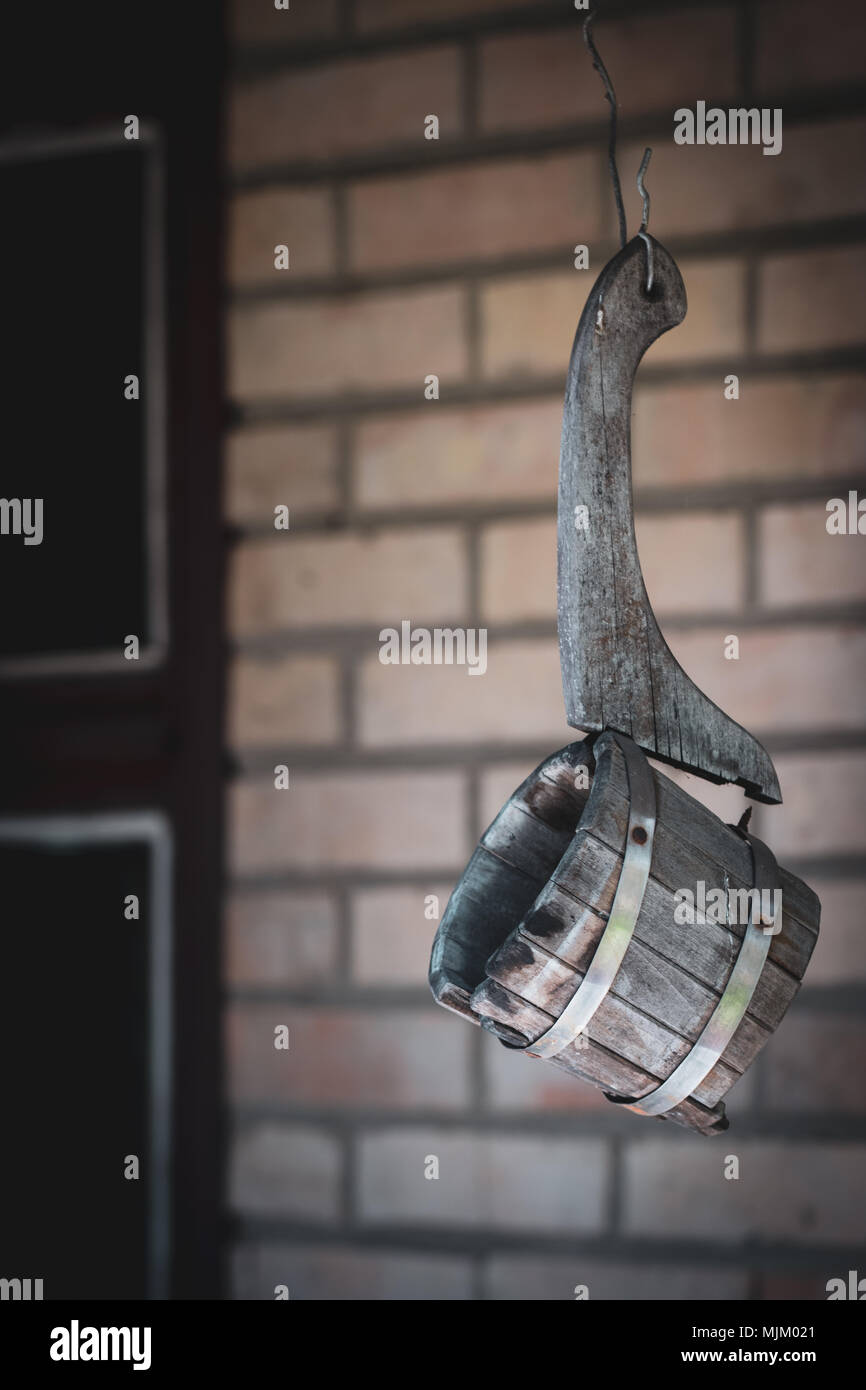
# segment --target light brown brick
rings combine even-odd
[[[642,569],[654,609],[658,615],[735,610],[742,602],[744,549],[741,520],[735,513],[693,513],[681,515],[643,515],[635,520]],[[481,543],[482,579],[482,610],[485,620],[498,623],[531,619],[556,619],[556,525],[555,521],[501,522],[483,529]]]
[[[359,1204],[362,1220],[373,1225],[401,1223],[417,1226],[546,1231],[556,1233],[596,1233],[604,1228],[608,1177],[606,1144],[596,1139],[523,1138],[510,1135],[409,1128],[385,1130],[363,1136],[359,1145]],[[426,1179],[423,1172],[427,1155],[439,1157],[439,1179]]]
[[[784,864],[787,858],[862,854],[866,847],[866,754],[861,749],[820,753],[780,754],[773,758],[784,798],[780,806],[760,809],[757,833],[771,845],[778,860]]]
[[[761,91],[773,93],[823,85],[834,86],[866,76],[866,14],[859,0],[827,0],[818,14],[810,0],[771,0],[757,7],[757,77]]]
[[[455,1027],[455,1020],[432,1003],[424,1009],[366,1010],[345,1008],[319,1008],[271,1004],[234,1004],[227,1010],[228,1088],[233,1101],[354,1110],[365,1107],[393,1113],[423,1107],[443,1111],[463,1108],[467,1102],[470,1028]],[[288,1051],[274,1048],[274,1028],[288,1025],[290,1045]]]
[[[425,988],[433,937],[453,887],[453,882],[434,881],[411,888],[362,888],[353,893],[351,903],[351,971],[353,979],[361,985],[412,985]],[[428,897],[438,898],[438,912],[435,904],[427,904]],[[432,918],[425,915],[429,910],[437,913]]]
[[[553,249],[568,250],[575,243],[587,244],[600,235],[598,162],[594,152],[464,165],[428,173],[359,181],[349,191],[352,267],[363,270],[486,259]]]
[[[272,778],[237,782],[231,789],[229,799],[231,858],[236,871],[349,868],[368,869],[426,868],[447,873],[463,861],[466,838],[463,777],[457,772],[421,771],[344,774],[306,772],[291,776],[288,790],[275,790]]]
[[[608,1263],[577,1254],[570,1256],[526,1256],[518,1254],[492,1256],[485,1264],[483,1284],[485,1299],[508,1301],[575,1301],[577,1286],[586,1286],[590,1302],[601,1300],[641,1301],[742,1300],[748,1296],[748,1282],[745,1272],[730,1268],[646,1263],[638,1259],[631,1265],[615,1262]]]
[[[861,167],[866,159],[866,122],[858,118],[783,127],[783,148],[777,156],[765,156],[760,145],[693,146],[656,142],[647,182],[652,184],[652,231],[661,241],[669,237],[811,221],[853,215],[866,210],[866,187],[849,177],[851,167]],[[624,149],[621,163],[626,170],[639,166],[645,145],[636,143]]]
[[[271,891],[231,892],[228,898],[226,917],[226,977],[229,988],[259,987],[292,989],[322,984],[335,976],[338,956],[338,931],[334,901],[327,893]]]
[[[743,602],[743,577],[745,565],[745,547],[742,521],[737,513],[718,510],[712,513],[694,512],[676,515],[636,515],[635,524],[640,560],[649,596],[655,612],[660,616],[737,610]]]
[[[481,332],[484,376],[514,379],[524,376],[555,374],[564,384],[571,346],[585,299],[591,287],[591,281],[574,271],[513,276],[486,282],[481,289]]]
[[[313,301],[258,303],[236,307],[229,317],[229,381],[232,397],[238,402],[328,395],[348,391],[385,391],[398,388],[417,388],[419,402],[424,400],[424,377],[436,373],[444,386],[463,377],[467,365],[462,291],[453,287],[367,293]]]
[[[481,590],[482,620],[494,623],[518,622],[532,619],[556,621],[556,523],[554,519],[498,522],[482,528],[480,536]]]
[[[319,625],[398,624],[408,614],[413,620],[459,621],[466,603],[466,565],[464,548],[457,531],[440,527],[376,533],[370,536],[294,536],[284,533],[277,539],[240,545],[234,552],[230,572],[230,626],[235,635],[248,635],[284,628],[307,628]]]
[[[540,758],[526,761],[512,761],[496,764],[487,768],[483,771],[479,780],[479,811],[480,823],[474,830],[474,839],[478,839],[491,823],[513,793],[533,770]],[[570,731],[570,736],[562,741],[562,747],[568,742],[577,740],[580,736],[574,731]]]
[[[227,465],[226,508],[229,519],[239,525],[273,527],[275,506],[289,506],[291,523],[337,509],[340,502],[338,478],[336,429],[329,425],[298,425],[285,427],[255,426],[233,430],[227,439]]]
[[[759,550],[763,603],[781,607],[806,603],[841,602],[866,598],[866,537],[858,535],[830,535],[826,528],[828,514],[824,500],[767,508],[761,515]],[[848,507],[847,491],[840,496]]]
[[[688,1146],[655,1139],[636,1141],[626,1147],[624,1162],[625,1187],[623,1221],[626,1234],[673,1239],[710,1240],[728,1244],[749,1239],[848,1244],[866,1236],[866,1166],[863,1148],[857,1145],[757,1141],[725,1136],[720,1146]],[[739,1180],[724,1179],[725,1154],[735,1154],[740,1160]]]
[[[232,1211],[246,1215],[292,1218],[311,1223],[334,1223],[339,1215],[342,1156],[339,1144],[324,1130],[308,1125],[289,1125],[277,1122],[263,1122],[234,1135],[230,1150],[229,1173],[230,1203]]]
[[[454,47],[438,45],[396,54],[380,54],[306,66],[234,84],[230,92],[229,125],[229,163],[236,170],[352,155],[379,148],[410,146],[422,162],[429,145],[424,136],[424,118],[431,113],[439,117],[441,139],[450,138],[460,133],[459,55]]]
[[[575,273],[521,275],[487,283],[481,293],[484,374],[489,377],[515,378],[555,373],[564,379],[572,343],[589,284]],[[744,284],[741,264],[728,260],[712,260],[704,262],[685,261],[682,266],[690,307],[683,324],[662,337],[650,349],[646,359],[654,363],[713,358],[742,350],[744,330]]]
[[[583,1114],[592,1113],[606,1113],[610,1104],[598,1089],[560,1070],[505,1048],[495,1037],[485,1033],[481,1039],[484,1071],[485,1108],[494,1113],[530,1112]]]
[[[740,373],[740,399],[725,400],[723,376],[718,382],[639,387],[634,395],[633,446],[633,472],[636,487],[712,484],[724,481],[849,475],[859,471],[866,448],[866,377],[852,373],[757,379]]]
[[[861,1018],[809,1012],[792,1011],[766,1050],[766,1105],[775,1110],[863,1114],[866,1109],[866,1026]]]
[[[286,1286],[291,1301],[422,1301],[469,1300],[474,1297],[471,1262],[468,1257],[390,1252],[345,1246],[300,1246],[276,1243],[237,1246],[233,1254],[232,1281],[234,1298],[274,1300],[277,1285]]]
[[[290,0],[289,8],[277,10],[271,0],[231,0],[231,33],[235,42],[243,44],[262,44],[269,43],[290,45],[297,40],[324,37],[332,34],[337,30],[338,0]]]
[[[645,360],[654,365],[670,362],[682,362],[721,358],[728,354],[735,355],[743,349],[745,340],[745,284],[743,267],[738,261],[726,259],[711,259],[704,261],[683,261],[679,263],[687,294],[688,308],[683,323],[666,333],[649,348]]]
[[[428,25],[433,21],[462,20],[475,16],[504,11],[525,6],[525,0],[437,0],[433,10],[428,0],[358,0],[356,23],[360,32],[388,29],[398,29],[419,24]]]
[[[623,115],[672,107],[693,104],[699,97],[714,101],[735,92],[735,34],[733,13],[725,7],[702,9],[696,14],[678,11],[676,42],[672,42],[670,17],[666,14],[632,17],[601,24],[595,35],[609,72],[613,75]],[[485,130],[505,130],[602,120],[607,109],[602,84],[582,43],[579,25],[574,21],[564,28],[495,36],[482,43],[480,117]]]
[[[862,729],[866,716],[861,693],[866,670],[866,631],[840,624],[772,629],[744,629],[740,634],[740,659],[728,660],[724,655],[724,639],[728,634],[722,631],[670,632],[666,636],[673,652],[689,675],[710,697],[746,728],[766,732],[845,728]]]
[[[584,276],[575,271],[514,276],[485,282],[481,290],[481,334],[484,376],[515,379],[525,376],[554,374],[564,382],[571,346],[585,299],[592,283]]]
[[[768,257],[760,265],[758,296],[758,345],[766,352],[813,351],[862,343],[866,337],[866,261],[860,245],[799,252],[790,252]]]
[[[335,742],[341,735],[339,669],[333,658],[312,655],[288,659],[281,658],[242,656],[235,659],[230,668],[229,706],[229,738],[235,748],[265,748],[288,744],[321,745]]]
[[[266,190],[238,193],[230,200],[228,226],[228,278],[233,287],[268,286],[279,291],[288,283],[314,275],[324,275],[334,270],[336,250],[332,200],[328,192],[317,188],[271,188]],[[279,270],[274,267],[276,245],[288,246],[290,268]]]
[[[570,741],[562,700],[557,643],[554,639],[488,643],[487,672],[470,676],[468,666],[440,666],[384,665],[372,656],[362,664],[359,677],[359,740],[366,747],[453,743],[459,744],[535,738],[553,741],[553,746]]]
[[[362,422],[358,429],[355,495],[360,506],[376,510],[405,506],[447,506],[520,501],[545,497],[555,504],[562,410],[561,399],[454,409],[439,401],[426,410],[384,416]]]
[[[863,904],[866,899],[866,881],[858,879],[833,880],[810,876],[809,885],[817,894],[821,903],[821,926],[818,941],[808,967],[806,981],[809,986],[839,985],[866,982],[866,935],[863,931]]]

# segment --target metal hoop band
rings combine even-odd
[[[746,834],[752,850],[754,888],[760,891],[751,900],[750,921],[735,963],[719,1002],[691,1050],[663,1083],[645,1096],[630,1100],[609,1095],[608,1099],[643,1115],[658,1116],[680,1104],[697,1089],[721,1058],[746,1012],[764,966],[773,934],[770,925],[779,930],[780,924],[763,924],[761,916],[761,902],[763,890],[775,891],[779,885],[779,872],[775,858],[767,846],[754,836]]]
[[[641,908],[650,871],[656,818],[656,796],[652,772],[644,754],[630,738],[621,734],[612,735],[624,755],[629,785],[629,817],[623,864],[607,923],[583,980],[555,1023],[525,1049],[528,1054],[543,1059],[549,1059],[558,1055],[582,1033],[608,993],[630,942]]]

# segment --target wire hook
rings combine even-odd
[[[627,241],[626,218],[616,160],[617,116],[617,102],[614,88],[604,64],[599,55],[592,36],[592,28],[597,12],[591,11],[583,23],[583,34],[584,40],[593,60],[593,66],[599,73],[604,84],[606,96],[611,108],[609,131],[608,163],[613,186],[619,224],[620,246],[624,248]]]
[[[650,195],[643,180],[651,158],[652,148],[646,147],[637,175],[637,187],[642,199],[642,221],[638,236],[644,241],[647,252],[647,294],[652,290],[654,277],[653,243],[647,231],[650,209]]]
[[[647,231],[650,209],[650,195],[644,184],[644,176],[648,167],[652,153],[652,148],[646,148],[637,176],[637,187],[642,199],[643,212],[640,231]]]

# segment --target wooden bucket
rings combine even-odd
[[[610,1099],[707,1134],[728,1128],[722,1099],[769,1039],[795,995],[817,939],[821,904],[804,882],[780,868],[762,843],[723,821],[648,763],[632,741],[607,732],[554,753],[519,787],[484,835],[451,898],[434,940],[429,981],[437,1001],[495,1033],[506,1046],[528,1051],[605,1090]],[[689,921],[689,894],[698,920]],[[765,896],[747,893],[758,884]]]

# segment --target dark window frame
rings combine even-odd
[[[163,131],[154,121],[141,123],[136,144],[138,154],[144,155],[143,192],[145,197],[142,266],[145,335],[143,420],[145,462],[148,641],[142,644],[136,663],[126,660],[120,648],[8,657],[0,650],[0,679],[115,673],[134,675],[140,670],[162,665],[166,657],[170,638],[167,537],[166,324],[164,162]],[[0,140],[0,182],[4,168],[10,164],[81,158],[96,152],[125,148],[128,143],[118,122],[106,125]]]
[[[170,640],[160,664],[128,663],[116,672],[70,671],[45,677],[33,673],[0,679],[0,814],[3,818],[150,813],[166,817],[173,835],[173,1022],[170,1298],[210,1299],[224,1295],[222,1211],[224,1156],[222,1109],[221,936],[223,869],[224,542],[221,509],[221,438],[224,424],[222,262],[221,96],[225,48],[222,4],[186,15],[166,0],[153,0],[144,21],[116,7],[91,3],[73,7],[47,27],[42,12],[15,14],[6,48],[7,75],[0,91],[0,141],[122,127],[125,114],[138,113],[143,130],[158,126],[164,155],[166,523]]]

